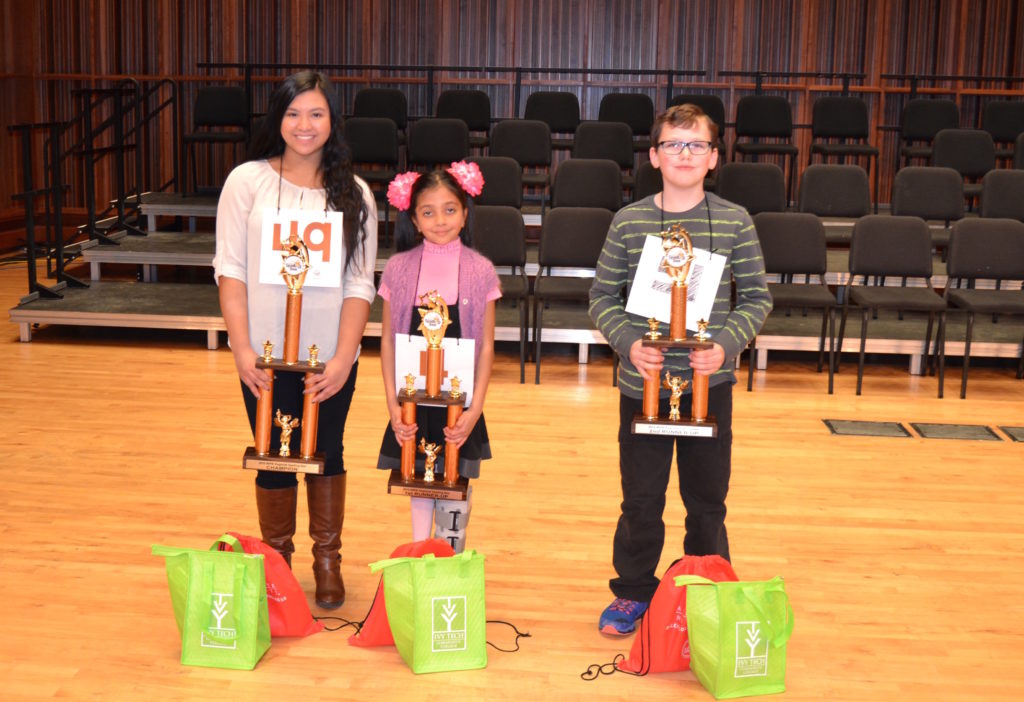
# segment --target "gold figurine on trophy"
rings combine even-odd
[[[427,443],[424,438],[420,438],[419,451],[425,454],[424,471],[424,482],[433,482],[435,475],[435,466],[440,448],[438,444],[433,442]]]
[[[683,393],[690,386],[690,381],[683,380],[681,376],[673,376],[666,370],[663,387],[671,391],[669,402],[670,411],[669,416],[669,421],[681,421],[680,407],[680,403]]]

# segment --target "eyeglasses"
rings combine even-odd
[[[696,156],[705,155],[711,151],[713,144],[709,141],[693,141],[689,142],[677,141],[662,141],[656,145],[665,153],[671,155],[680,155],[684,149],[688,149],[691,154]]]

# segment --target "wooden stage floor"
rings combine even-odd
[[[578,365],[575,346],[546,350],[541,385],[518,384],[517,347],[501,343],[486,408],[494,453],[475,485],[469,544],[487,556],[487,618],[509,621],[530,634],[517,654],[490,651],[487,669],[414,677],[394,650],[350,647],[347,630],[276,642],[253,672],[183,667],[161,559],[149,555],[152,543],[205,548],[226,529],[258,534],[252,475],[239,467],[249,437],[230,350],[206,350],[192,332],[56,327],[39,329],[30,344],[19,343],[16,324],[0,325],[0,384],[7,423],[0,511],[0,700],[54,699],[151,700],[357,699],[711,700],[690,672],[634,678],[619,673],[586,683],[579,676],[589,666],[628,652],[633,639],[611,640],[597,634],[597,615],[610,600],[611,543],[619,502],[616,440],[617,401],[607,349],[593,347],[589,365]],[[935,398],[935,378],[908,375],[904,358],[867,368],[863,397],[854,396],[855,365],[847,358],[830,397],[809,353],[794,360],[774,360],[756,376],[754,393],[736,385],[733,466],[728,522],[735,568],[743,580],[784,576],[797,623],[789,646],[786,700],[1017,701],[1024,695],[1018,664],[1024,635],[1024,447],[997,428],[992,441],[832,435],[824,419],[1024,426],[1024,388],[1009,359],[972,369],[967,400],[957,399],[958,359],[952,359],[945,400]],[[355,621],[364,617],[378,583],[367,567],[409,538],[408,505],[386,494],[386,475],[373,468],[386,417],[376,343],[365,348],[346,437],[349,492],[343,551],[348,600],[336,614]],[[672,480],[662,570],[681,552],[683,513]],[[305,502],[301,497],[294,569],[306,592],[312,588]],[[0,267],[0,308],[10,309],[24,290],[23,266]],[[490,626],[489,639],[507,649],[513,637],[502,627]]]

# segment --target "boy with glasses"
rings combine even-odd
[[[686,511],[684,549],[686,555],[720,555],[729,560],[725,502],[731,470],[732,396],[735,360],[759,330],[771,308],[760,247],[750,216],[743,208],[704,191],[704,177],[718,164],[717,126],[699,107],[685,103],[659,114],[651,130],[650,161],[662,174],[664,190],[619,210],[611,224],[590,293],[589,315],[620,359],[617,382],[620,392],[619,462],[623,500],[613,544],[613,565],[618,575],[609,582],[616,599],[603,611],[598,625],[602,633],[617,636],[632,634],[660,582],[655,574],[661,556],[665,533],[663,514],[674,448],[681,496]],[[650,329],[646,318],[625,311],[626,297],[633,282],[646,238],[668,230],[675,223],[685,227],[695,247],[725,257],[725,266],[707,326],[712,349],[662,349],[642,346],[643,334]],[[694,373],[709,375],[708,414],[714,417],[718,428],[715,438],[671,437],[631,433],[632,418],[641,411],[644,379],[663,377],[666,371],[689,380]],[[667,414],[668,392],[661,391],[659,416]],[[692,396],[686,392],[680,405],[686,415]]]

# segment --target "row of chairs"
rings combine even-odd
[[[807,213],[765,213],[754,216],[767,272],[778,280],[769,284],[776,314],[788,314],[796,310],[819,310],[822,315],[817,371],[822,371],[827,336],[828,342],[828,391],[831,395],[848,317],[853,306],[861,311],[861,327],[856,394],[861,395],[869,321],[881,310],[924,313],[928,317],[922,355],[938,368],[938,398],[944,393],[946,310],[965,310],[967,318],[960,396],[965,399],[975,316],[980,314],[1024,316],[1024,291],[1019,287],[1024,278],[1024,222],[1008,219],[963,219],[953,224],[947,260],[947,285],[942,295],[932,287],[932,241],[927,224],[919,217],[866,215],[855,222],[851,239],[848,276],[840,304],[825,282],[827,246],[822,220]],[[752,390],[756,337],[750,344],[747,390]],[[1024,378],[1024,339],[1016,378]],[[835,332],[836,310],[841,312],[839,331]],[[915,279],[924,285],[907,285]],[[931,341],[937,319],[937,332]]]

